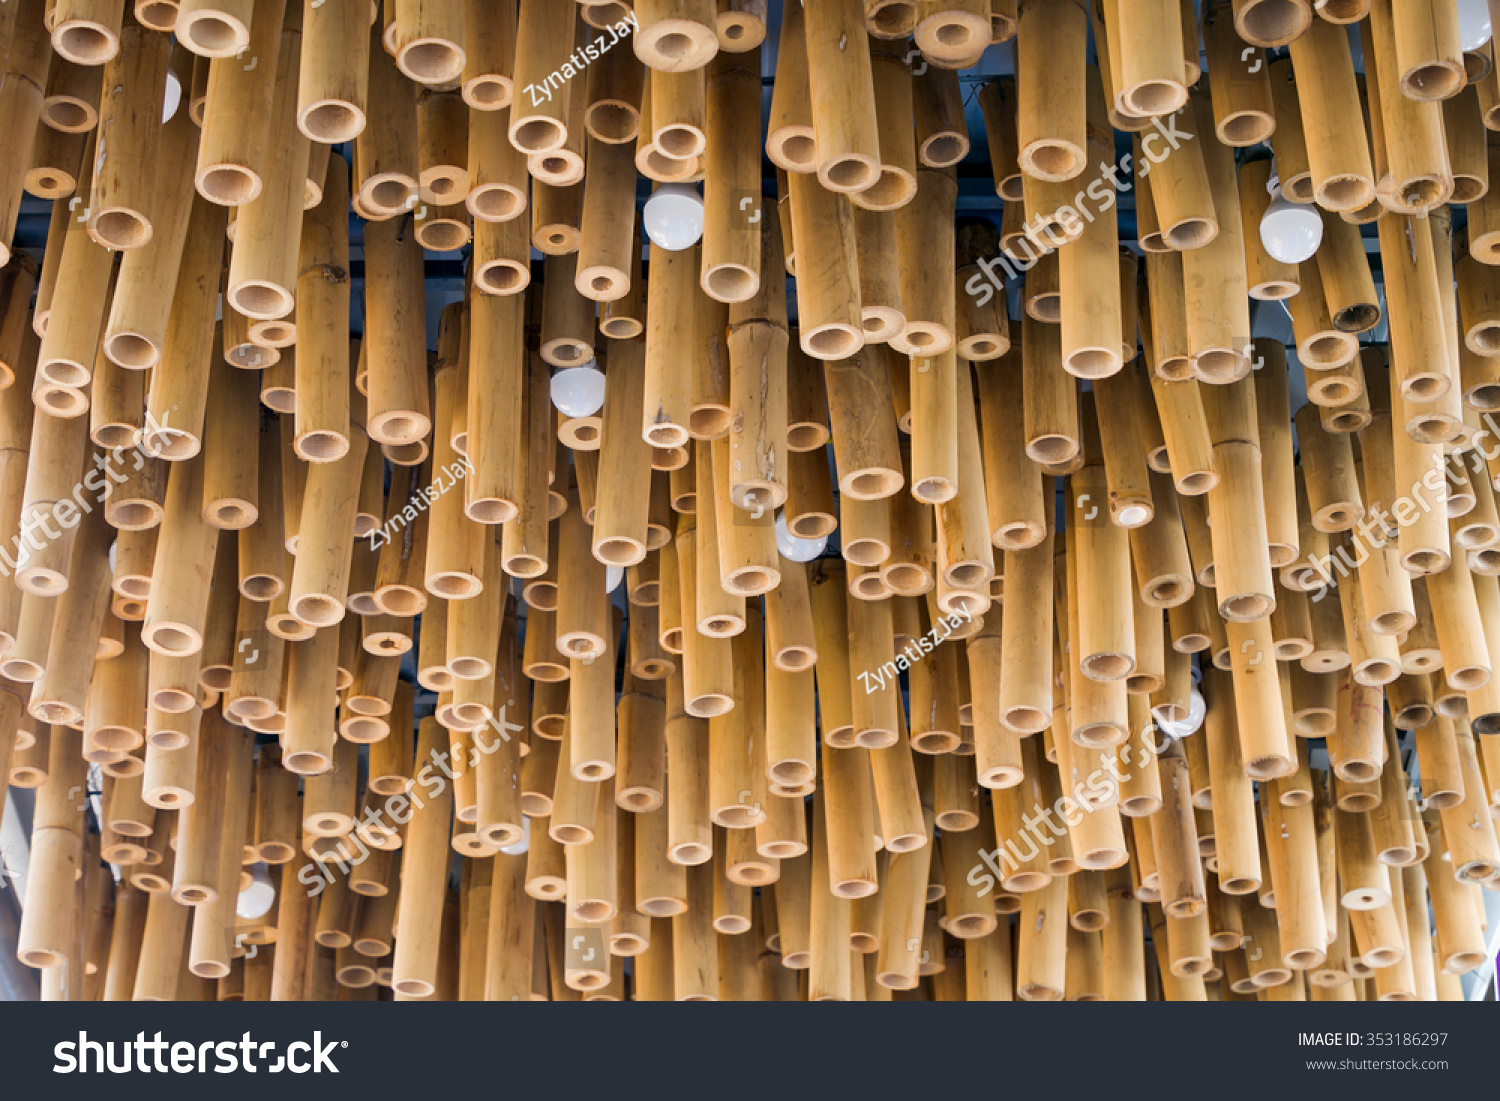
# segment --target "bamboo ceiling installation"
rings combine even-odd
[[[1459,0],[226,0],[12,0],[0,12],[0,769],[13,790],[1,905],[21,905],[13,952],[55,1000],[1462,1000],[1492,949],[1500,866],[1500,189],[1500,89],[1485,4]]]

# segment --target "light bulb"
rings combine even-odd
[[[820,556],[826,548],[828,540],[826,536],[814,539],[806,539],[793,535],[787,528],[784,512],[779,512],[776,516],[774,527],[777,547],[781,556],[792,562],[803,563],[812,561]]]
[[[1280,263],[1299,264],[1311,259],[1321,242],[1323,228],[1321,218],[1314,206],[1294,203],[1281,194],[1277,194],[1268,205],[1260,224],[1261,241],[1268,254]]]
[[[644,230],[652,243],[665,250],[679,251],[691,248],[702,236],[704,220],[703,201],[696,188],[688,184],[668,183],[659,185],[645,203],[642,217]]]
[[[553,404],[565,416],[572,418],[591,416],[601,408],[604,399],[605,379],[603,372],[599,370],[595,361],[591,359],[583,365],[558,369],[552,374],[550,391]]]
[[[173,118],[180,105],[182,97],[182,88],[180,80],[175,72],[169,68],[166,77],[162,120],[164,124]]]
[[[270,879],[265,863],[258,863],[252,866],[252,878],[250,884],[238,893],[236,904],[236,914],[240,919],[251,920],[261,917],[268,912],[276,899],[276,890]]]
[[[608,564],[606,571],[606,593],[613,593],[619,586],[624,579],[625,573],[624,568],[613,564]]]
[[[1190,688],[1188,715],[1185,720],[1177,721],[1165,720],[1153,715],[1157,725],[1164,735],[1174,740],[1181,740],[1197,732],[1202,726],[1206,712],[1205,700],[1197,688]]]
[[[1488,0],[1457,0],[1457,14],[1461,49],[1465,52],[1472,52],[1481,48],[1490,38],[1492,33],[1490,12]]]

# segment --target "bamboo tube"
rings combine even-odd
[[[1251,777],[1245,770],[1240,735],[1237,730],[1236,701],[1231,698],[1231,684],[1219,671],[1209,676],[1208,706],[1204,729],[1207,741],[1211,781],[1218,882],[1221,890],[1230,895],[1249,894],[1258,890],[1263,879],[1256,837]]]
[[[113,93],[101,98],[99,126],[110,140],[96,149],[88,207],[88,230],[98,243],[112,249],[140,248],[151,240],[154,188],[150,166],[157,160],[162,124],[157,96],[166,78],[169,43],[132,20],[119,29],[118,52],[104,65],[103,82]]]
[[[296,117],[299,130],[311,141],[331,145],[355,139],[365,128],[369,73],[369,20],[358,0],[304,9],[303,18],[303,46],[299,64]]]
[[[1016,992],[1023,1000],[1034,1001],[1061,1000],[1065,979],[1065,956],[1068,925],[1066,879],[1055,878],[1043,888],[1023,894],[1017,951]]]
[[[991,538],[995,545],[1008,552],[1021,550],[1037,544],[1046,531],[1045,500],[1042,481],[1033,465],[1026,461],[1024,411],[1009,400],[1003,384],[1007,381],[1014,383],[1022,371],[1021,352],[1013,347],[996,365],[977,372],[984,464],[984,481],[987,497],[987,509],[994,527]]]
[[[56,967],[77,954],[73,944],[81,923],[80,896],[74,881],[83,868],[83,803],[77,794],[85,789],[85,766],[81,752],[81,735],[57,726],[49,739],[48,776],[37,790],[37,801],[33,816],[28,866],[25,873],[27,896],[30,901],[22,913],[16,938],[18,959],[28,967]]]
[[[1402,76],[1402,46],[1395,40],[1414,37],[1409,27],[1397,21],[1390,6],[1379,4],[1371,6],[1370,21],[1360,30],[1364,53],[1372,59],[1367,67],[1368,96],[1371,106],[1371,128],[1382,131],[1377,140],[1384,165],[1377,188],[1381,202],[1402,213],[1419,213],[1445,201],[1452,194],[1454,184],[1443,137],[1443,110],[1431,95],[1412,95],[1405,90],[1409,85]],[[1463,86],[1462,79],[1446,94],[1450,96]],[[1402,20],[1406,20],[1406,5],[1402,5]]]
[[[670,358],[678,344],[694,327],[693,275],[697,268],[696,255],[692,250],[669,252],[654,244],[651,248],[651,278],[648,287],[645,369],[643,438],[654,447],[683,447],[689,439],[690,374],[678,369]]]
[[[1017,84],[1019,161],[1023,172],[1036,179],[1055,181],[1071,179],[1082,171],[1086,162],[1084,41],[1088,30],[1087,12],[1077,5],[1055,0],[1040,0],[1021,5],[1017,39]]]
[[[895,223],[900,269],[900,294],[906,326],[900,335],[891,337],[891,347],[906,354],[936,357],[949,351],[954,345],[956,280],[953,269],[954,241],[953,223],[957,189],[956,178],[947,171],[924,169],[917,172],[915,198],[897,211]],[[798,238],[815,244],[820,238],[816,226],[797,230]],[[921,264],[915,258],[926,253],[930,258],[932,249],[937,251],[936,260]],[[804,341],[810,355],[815,353]],[[805,332],[808,322],[801,321]]]
[[[950,350],[927,358],[913,358],[911,367],[912,417],[912,494],[917,500],[934,505],[951,500],[958,493],[958,398],[957,393],[958,361]]]
[[[1162,814],[1153,818],[1152,836],[1155,862],[1160,877],[1161,903],[1164,911],[1170,916],[1181,919],[1200,914],[1206,903],[1202,867],[1198,857],[1196,832],[1193,821],[1186,760],[1180,753],[1170,752],[1158,759],[1166,782],[1162,784]]]
[[[1311,20],[1304,33],[1292,40],[1292,62],[1297,82],[1301,113],[1314,194],[1319,204],[1330,210],[1354,212],[1375,199],[1370,153],[1361,133],[1349,130],[1342,121],[1359,115],[1359,101],[1346,34],[1336,25],[1323,20]],[[1240,36],[1246,37],[1243,25]]]
[[[1227,146],[1206,139],[1211,117],[1209,105],[1200,97],[1195,103],[1197,132],[1204,136],[1201,148],[1207,189],[1211,195],[1219,232],[1199,247],[1188,249],[1182,257],[1188,349],[1193,376],[1209,382],[1233,381],[1249,372],[1249,315],[1245,303],[1248,295],[1242,223],[1233,157]],[[1165,180],[1154,181],[1153,195],[1159,204],[1167,193]],[[1164,163],[1169,163],[1199,142],[1183,143]]]
[[[414,81],[429,84],[450,84],[458,80],[464,72],[467,58],[465,52],[466,4],[461,0],[425,0],[416,3],[406,0],[396,5],[393,42],[396,61],[402,72]]]
[[[1119,5],[1118,25],[1112,29],[1111,37],[1118,36],[1121,67],[1118,76],[1125,108],[1139,117],[1169,114],[1183,106],[1187,97],[1182,68],[1184,55],[1181,20],[1172,18],[1178,5],[1168,0],[1153,0],[1146,4],[1127,3]]]
[[[1022,199],[1017,143],[1015,113],[1009,106],[1015,99],[1015,80],[1002,77],[985,85],[980,93],[979,98],[990,155],[990,161],[997,194],[1004,200],[1015,202]]]
[[[133,993],[134,1001],[175,1001],[190,909],[174,901],[168,893],[155,893],[149,899]]]
[[[1438,960],[1444,971],[1453,972],[1470,967],[1483,955],[1483,935],[1476,909],[1467,896],[1468,889],[1441,860],[1445,838],[1441,831],[1433,835],[1432,851],[1426,862],[1425,876],[1429,889]]]
[[[190,50],[202,57],[232,57],[251,42],[251,0],[181,0],[177,5],[176,27]]]
[[[1297,412],[1295,420],[1313,526],[1319,531],[1330,533],[1349,530],[1360,520],[1364,510],[1355,476],[1350,444],[1347,435],[1325,433],[1315,419],[1317,410],[1306,406]]]
[[[511,111],[509,135],[516,149],[529,154],[541,153],[562,148],[567,141],[570,99],[576,93],[565,83],[553,94],[537,102],[537,91],[552,91],[551,73],[561,72],[563,64],[573,52],[579,32],[576,11],[567,5],[548,4],[539,0],[520,0],[516,42],[513,87],[537,89],[528,94],[531,110]]]
[[[605,43],[597,64],[590,67],[588,75],[585,125],[590,135],[603,142],[628,144],[634,142],[639,132],[644,76],[643,67],[633,54],[610,49]],[[619,35],[618,29],[611,28],[612,34]]]
[[[1044,638],[1051,634],[1053,541],[1050,532],[1039,545],[1020,551],[1006,550],[1005,573],[1012,614],[1002,617],[1000,720],[1010,729],[1026,735],[1046,729],[1051,721],[1051,650],[1047,646],[1028,647],[1022,642],[1025,637]]]
[[[851,360],[825,363],[824,376],[827,384],[831,427],[840,491],[858,499],[873,500],[897,494],[904,483],[894,420],[885,410],[890,407],[890,369],[885,351],[873,346]]]
[[[132,887],[125,881],[114,886],[114,919],[111,926],[105,979],[100,1001],[124,1001],[132,998],[142,946],[149,899],[145,893]]]
[[[1482,198],[1488,192],[1489,178],[1486,147],[1479,141],[1485,134],[1481,102],[1477,88],[1467,88],[1443,103],[1445,139],[1454,179],[1452,201],[1467,204]]]
[[[702,68],[677,72],[659,71],[652,76],[650,85],[651,105],[651,145],[661,155],[679,161],[691,161],[703,154],[705,147],[705,74]]]
[[[334,172],[321,202],[304,220],[296,286],[303,325],[299,325],[296,362],[295,429],[293,444],[297,457],[316,465],[337,464],[350,450],[350,351],[346,336],[350,307],[349,250],[345,212],[347,197],[342,172]]]
[[[223,818],[216,839],[219,848],[217,894],[215,898],[196,908],[189,945],[190,970],[201,977],[221,978],[228,973],[231,951],[239,945],[225,931],[233,925],[232,915],[239,890],[242,842],[248,819],[253,735],[235,733],[230,735],[226,746]]]
[[[1151,521],[1153,510],[1144,442],[1140,437],[1150,410],[1144,403],[1145,381],[1142,367],[1132,364],[1127,373],[1094,380],[1095,391],[1103,401],[1097,406],[1106,474],[1109,486],[1109,505],[1112,521],[1125,528],[1135,528]]]
[[[221,361],[211,373],[204,421],[216,427],[205,436],[203,517],[213,526],[225,530],[242,530],[255,524],[260,514],[259,473],[260,434],[255,413],[255,378],[250,372],[231,370]]]
[[[113,268],[111,255],[91,238],[82,222],[70,218],[65,233],[54,239],[61,255],[56,271],[58,292],[51,299],[37,359],[37,375],[33,386],[38,406],[57,416],[77,416],[76,404],[56,388],[83,388],[89,384],[104,320]],[[92,194],[86,191],[81,198],[86,210],[90,208]]]
[[[141,638],[154,653],[182,656],[197,654],[201,648],[218,531],[205,523],[200,513],[205,464],[200,456],[174,465],[174,473],[168,482],[166,506]]]
[[[471,188],[464,201],[477,223],[517,222],[509,228],[509,234],[520,234],[523,241],[528,240],[529,227],[520,216],[525,213],[528,201],[528,187],[525,161],[520,151],[510,144],[507,133],[509,108],[496,111],[471,112],[469,117],[468,152],[468,173]],[[510,236],[476,224],[476,242],[488,231],[492,239],[510,241]]]
[[[303,209],[308,172],[309,142],[300,131],[285,141],[270,145],[265,163],[264,186],[259,196],[238,213],[235,223],[235,247],[231,252],[227,299],[236,310],[252,318],[272,320],[287,316],[297,307],[299,274],[316,261],[331,265],[337,261],[304,251],[300,261],[293,243],[298,224],[297,216]],[[270,107],[273,127],[279,132],[291,131],[295,115],[302,33],[290,25],[282,31],[275,88]],[[335,172],[337,210],[341,213],[348,203],[341,170]],[[322,229],[328,220],[314,215],[312,228]],[[322,203],[327,203],[332,188],[326,188]]]
[[[794,239],[828,258],[816,266],[806,265],[796,283],[801,347],[811,357],[824,360],[844,359],[856,354],[865,340],[862,322],[853,206],[799,174],[789,178]],[[952,277],[932,284],[938,294],[951,293]]]
[[[407,829],[402,864],[401,890],[396,923],[403,936],[398,936],[392,968],[392,986],[398,993],[421,996],[436,992],[439,955],[438,927],[448,867],[448,840],[454,796],[451,788],[443,784],[430,800],[416,808]],[[423,720],[416,759],[425,761],[436,752],[443,733],[435,721]]]
[[[487,524],[510,522],[518,515],[522,497],[519,477],[521,462],[523,384],[526,360],[521,338],[522,300],[517,296],[474,295],[469,306],[470,347],[465,422],[470,444],[466,456],[470,472],[465,483],[465,515],[471,520]],[[390,433],[396,426],[387,418],[384,428]]]
[[[358,502],[358,486],[368,441],[356,426],[350,430],[350,450],[334,462],[315,463],[310,467],[299,528],[299,550],[289,583],[289,609],[298,621],[312,627],[327,627],[343,620],[348,595],[350,556]]]
[[[326,770],[331,763],[337,735],[334,714],[338,631],[323,627],[305,641],[299,641],[289,648],[287,663],[286,709],[287,721],[283,739],[283,764],[288,770],[305,775],[314,775]]]
[[[1454,875],[1463,883],[1482,881],[1493,877],[1500,868],[1500,848],[1497,844],[1493,820],[1487,813],[1487,797],[1477,755],[1475,738],[1468,730],[1460,729],[1457,733],[1458,757],[1463,776],[1464,797],[1462,803],[1440,811],[1444,835],[1448,843],[1448,853]]]
[[[1102,462],[1091,462],[1071,479],[1073,502],[1070,527],[1076,526],[1079,633],[1074,641],[1081,670],[1090,678],[1109,681],[1122,680],[1135,670],[1130,569],[1126,530],[1109,521],[1095,502],[1108,499]]]
[[[1217,135],[1225,145],[1246,146],[1270,139],[1276,128],[1268,67],[1259,51],[1247,51],[1235,29],[1228,0],[1205,9],[1203,19],[1204,38],[1210,58],[1208,67]]]
[[[1438,632],[1439,647],[1442,652],[1446,683],[1452,688],[1469,691],[1481,688],[1489,681],[1491,664],[1476,597],[1474,583],[1466,562],[1456,558],[1447,569],[1427,576],[1426,590],[1432,604],[1433,620]]]
[[[105,594],[108,589],[108,547],[111,535],[102,510],[89,509],[82,521],[73,543],[68,590],[58,598],[46,658],[46,671],[33,687],[28,709],[37,719],[56,724],[81,724],[93,666],[77,658],[95,652],[105,616]]]
[[[1060,335],[1054,327],[1035,320],[1029,313],[1023,320],[1022,359],[1022,380],[1024,427],[1027,456],[1037,463],[1067,463],[1079,454],[1079,438],[1076,384],[1069,373],[1055,369],[1061,362]]]
[[[826,189],[837,192],[862,192],[876,183],[880,175],[880,150],[874,86],[866,31],[858,0],[838,0],[804,11],[808,94],[817,161],[817,177]]]
[[[222,53],[216,37],[209,67],[207,94],[194,181],[199,193],[210,202],[226,206],[241,206],[261,195],[267,163],[271,116],[286,0],[270,0],[257,6],[247,35],[224,40]],[[194,22],[187,11],[178,15],[184,43],[191,48]],[[241,51],[249,52],[256,63],[243,65],[236,56]],[[241,16],[250,17],[249,4],[241,5]]]
[[[217,898],[219,889],[221,814],[226,797],[232,741],[240,736],[211,711],[199,734],[192,802],[180,809],[176,839],[177,849],[171,891],[173,899],[186,907],[210,904]]]
[[[419,170],[419,157],[415,86],[403,79],[391,56],[384,49],[368,48],[369,74],[364,106],[369,115],[367,124],[359,130],[355,139],[356,170],[353,189],[358,207],[379,219],[388,219],[415,207]]]
[[[372,441],[388,445],[404,445],[422,440],[432,427],[427,382],[424,328],[407,320],[422,317],[421,276],[421,248],[409,237],[403,238],[398,224],[388,223],[367,227],[366,246],[371,266],[365,294],[370,305],[366,331],[369,362],[367,427]]]
[[[45,25],[43,5],[39,0],[29,0],[7,13],[6,40],[8,47],[4,81],[0,85],[0,117],[6,124],[5,170],[0,176],[0,261],[9,263],[22,195],[22,188],[30,151],[38,131],[43,104],[43,90],[47,85],[52,58]]]
[[[671,937],[662,936],[661,941],[672,946],[673,996],[677,1001],[703,1001],[716,1000],[717,982],[716,939],[711,921],[713,896],[712,864],[691,868],[686,875],[687,908],[672,917],[670,924]],[[657,926],[653,923],[652,944],[658,943]]]
[[[808,86],[808,67],[803,10],[800,5],[783,12],[776,58],[776,79],[773,83],[766,143],[767,154],[778,167],[787,173],[810,173],[816,170],[817,156]]]
[[[1113,217],[1089,218],[1081,236],[1058,250],[1059,285],[1062,296],[1062,367],[1079,378],[1104,378],[1121,370],[1119,282],[1114,276],[1119,264],[1119,225]],[[1091,75],[1088,152],[1089,159],[1109,160],[1109,127],[1103,113],[1103,102]]]
[[[1459,42],[1459,24],[1455,8],[1423,1],[1414,6],[1402,8],[1400,20],[1395,22],[1394,56],[1395,68],[1390,77],[1399,80],[1400,91],[1408,98],[1419,101],[1445,100],[1457,95],[1467,81],[1464,60]],[[1379,0],[1372,7],[1372,13],[1379,13]]]

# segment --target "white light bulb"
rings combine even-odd
[[[1262,244],[1271,257],[1281,263],[1299,264],[1311,259],[1321,242],[1323,229],[1321,217],[1314,206],[1294,203],[1281,194],[1277,194],[1268,206],[1261,220],[1260,233]]]
[[[1488,0],[1457,0],[1457,8],[1460,44],[1463,51],[1470,52],[1478,50],[1490,39],[1492,30]]]
[[[603,404],[605,384],[605,377],[593,359],[582,365],[559,369],[554,372],[551,379],[551,398],[554,405],[565,416],[573,418],[590,416],[597,412]]]
[[[267,867],[264,863],[258,863],[253,866],[251,883],[238,893],[236,904],[236,914],[240,919],[251,920],[261,917],[268,912],[276,899],[276,890],[270,879]]]
[[[608,564],[606,571],[606,593],[613,593],[619,586],[623,580],[625,575],[624,569],[618,565]]]
[[[688,184],[668,183],[658,186],[644,205],[642,218],[644,230],[652,243],[665,250],[679,251],[691,248],[702,237],[704,218],[703,201],[696,188]]]
[[[162,120],[164,124],[173,118],[180,105],[182,97],[182,88],[180,80],[174,71],[168,69],[166,79]]]
[[[791,534],[787,528],[784,512],[779,512],[776,516],[774,528],[778,550],[781,556],[792,562],[804,563],[812,561],[820,556],[826,548],[828,540],[826,536],[815,539],[804,539]]]
[[[1203,697],[1195,686],[1190,691],[1188,714],[1187,719],[1180,721],[1163,720],[1158,716],[1154,716],[1157,725],[1166,736],[1174,740],[1180,740],[1197,732],[1202,726],[1206,711],[1206,705]]]

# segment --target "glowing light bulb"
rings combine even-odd
[[[276,899],[276,890],[270,879],[266,864],[256,863],[252,868],[252,878],[250,884],[240,891],[236,900],[236,913],[239,918],[249,920],[259,918],[268,912]]]
[[[553,404],[565,416],[573,418],[590,416],[600,409],[604,400],[605,377],[593,359],[581,366],[557,369],[552,375],[550,392]]]
[[[646,235],[656,246],[669,251],[681,251],[692,247],[702,237],[704,220],[704,203],[696,188],[688,184],[668,183],[659,185],[645,203],[642,219]]]
[[[1174,740],[1180,740],[1191,735],[1200,729],[1203,723],[1206,711],[1206,705],[1203,697],[1195,686],[1190,690],[1188,716],[1185,720],[1172,721],[1156,718],[1157,725],[1166,736]]]
[[[1288,264],[1299,264],[1311,259],[1321,242],[1323,228],[1321,217],[1314,206],[1294,203],[1278,190],[1261,219],[1260,228],[1261,241],[1268,254],[1277,261]]]
[[[1469,52],[1478,50],[1490,39],[1492,31],[1488,0],[1457,0],[1457,9],[1461,50]]]
[[[168,69],[166,78],[163,108],[163,124],[171,120],[179,108],[182,97],[182,86],[180,80],[174,71]]]

